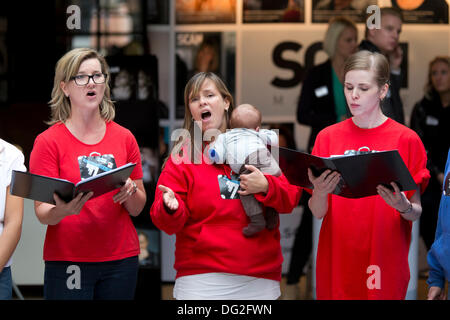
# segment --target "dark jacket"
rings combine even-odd
[[[437,92],[433,91],[431,94],[431,99],[425,97],[415,104],[411,116],[411,120],[410,127],[418,134],[422,141],[427,152],[428,161],[427,165],[433,179],[438,173],[443,173],[445,165],[448,151],[450,147],[450,141],[448,138],[448,130],[450,127],[450,106],[444,108]]]
[[[402,124],[405,124],[404,113],[402,101],[400,97],[400,91],[402,80],[402,75],[396,75],[392,73],[390,75],[390,88],[388,94],[383,101],[381,105],[384,114],[389,117]],[[372,52],[376,52],[380,53],[380,50],[371,42],[367,40],[363,40],[359,46],[359,50],[367,50]]]
[[[303,83],[297,109],[297,121],[301,124],[312,126],[308,144],[308,152],[311,152],[317,134],[323,129],[328,126],[336,123],[336,117],[335,104],[332,83],[332,71],[331,60],[327,60],[327,61],[312,68],[310,70],[307,74]]]

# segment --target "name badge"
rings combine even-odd
[[[439,119],[436,118],[432,116],[427,116],[426,119],[426,125],[433,126],[438,126],[439,124]]]
[[[315,94],[317,98],[318,98],[328,95],[329,91],[328,93],[328,88],[325,86],[320,87],[315,89]]]

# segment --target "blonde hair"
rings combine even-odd
[[[389,64],[385,56],[379,53],[375,52],[371,52],[366,50],[362,50],[352,55],[346,60],[344,68],[344,75],[348,72],[354,70],[364,70],[368,71],[373,70],[375,80],[379,88],[387,84],[389,85],[389,79],[390,75]]]
[[[55,70],[54,84],[51,96],[51,100],[49,102],[51,110],[51,119],[46,123],[50,125],[60,122],[64,122],[71,116],[71,107],[69,98],[66,97],[61,87],[61,82],[68,83],[78,72],[80,65],[85,61],[92,58],[96,59],[100,62],[102,70],[107,76],[104,95],[99,107],[101,117],[106,121],[112,121],[115,116],[115,112],[114,105],[110,97],[110,89],[108,81],[109,69],[105,58],[96,51],[89,48],[77,48],[68,52],[57,62]]]
[[[448,56],[436,56],[431,62],[430,60],[428,71],[428,80],[426,84],[424,89],[426,98],[431,99],[434,89],[431,78],[432,78],[432,68],[435,63],[440,62],[446,63],[449,68],[450,68],[450,57]]]
[[[234,102],[231,94],[224,83],[219,76],[212,72],[199,72],[192,77],[186,84],[184,92],[185,112],[183,128],[186,133],[188,132],[190,136],[191,161],[194,162],[194,155],[202,153],[201,146],[194,145],[194,126],[196,126],[189,107],[189,102],[191,97],[198,95],[205,80],[210,79],[214,84],[223,98],[229,102],[229,108],[225,112],[224,116],[225,116],[227,128],[230,128],[229,122],[230,116],[234,109]],[[185,144],[188,137],[184,137],[176,142],[169,153],[169,157],[174,154],[181,155],[183,147]],[[163,166],[164,166],[167,160],[166,159]]]
[[[323,48],[330,58],[333,58],[336,52],[336,48],[338,40],[342,33],[346,28],[352,28],[357,34],[357,28],[355,23],[351,20],[345,17],[340,16],[331,19],[328,26],[323,43]]]

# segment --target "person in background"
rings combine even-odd
[[[169,234],[176,234],[175,268],[177,272],[173,294],[177,300],[194,299],[228,300],[233,299],[255,299],[270,300],[279,298],[282,263],[279,228],[271,230],[264,229],[256,237],[245,237],[241,230],[248,225],[248,218],[239,199],[228,197],[228,188],[232,183],[230,166],[223,164],[212,164],[208,157],[206,148],[210,141],[228,128],[230,115],[234,108],[233,99],[228,89],[218,76],[210,72],[201,72],[193,76],[188,82],[185,88],[185,116],[183,129],[166,162],[158,181],[158,187],[150,213],[153,222],[160,229]],[[300,188],[290,184],[283,175],[277,177],[264,174],[253,165],[245,166],[252,173],[240,175],[239,195],[253,195],[262,205],[274,208],[278,213],[291,212],[298,202],[301,192]]]
[[[20,239],[21,235],[23,215],[23,199],[10,194],[10,187],[13,170],[26,171],[24,164],[24,157],[21,151],[11,144],[0,138],[0,300],[10,300],[12,297],[12,279],[11,270],[12,256]]]
[[[297,121],[301,124],[307,125],[311,127],[311,131],[307,147],[307,152],[311,152],[314,145],[315,138],[320,131],[326,127],[349,117],[350,115],[345,98],[343,86],[344,74],[343,74],[345,60],[351,55],[357,51],[357,29],[355,23],[349,19],[344,17],[337,17],[330,20],[323,43],[323,48],[330,59],[314,67],[309,71],[304,79],[297,108]]]
[[[345,98],[343,86],[345,61],[349,56],[357,51],[357,28],[353,21],[344,17],[335,17],[329,23],[323,43],[323,48],[329,57],[327,61],[312,68],[307,74],[303,83],[297,110],[297,121],[302,124],[312,127],[307,147],[307,152],[311,153],[317,133],[326,127],[349,117],[350,113]],[[304,267],[308,260],[312,249],[312,215],[308,205],[310,194],[304,191],[300,203],[304,208],[301,222],[295,237],[291,261],[288,274],[285,299],[297,299],[299,290],[298,286]]]
[[[450,231],[450,148],[449,150],[444,172],[445,177],[442,185],[443,191],[441,196],[435,240],[427,257],[428,263],[430,267],[429,276],[427,282],[429,286],[428,296],[428,300],[445,300],[445,282],[449,280],[450,276],[450,257],[448,253],[450,249],[450,244],[448,235]],[[447,298],[450,298],[450,293]]]
[[[77,48],[68,52],[57,62],[51,101],[51,127],[36,137],[30,159],[30,173],[65,179],[74,183],[102,172],[119,167],[131,162],[137,165],[124,185],[118,190],[110,192],[91,200],[92,192],[85,194],[80,193],[74,199],[67,203],[54,194],[55,205],[35,201],[35,212],[39,221],[47,227],[44,249],[45,270],[44,275],[44,299],[75,299],[79,300],[104,299],[133,299],[135,290],[138,267],[139,241],[136,230],[129,215],[138,216],[145,204],[146,196],[142,180],[141,157],[138,144],[131,132],[113,121],[115,115],[114,106],[110,98],[108,66],[104,58],[94,50],[87,48]]]
[[[420,193],[424,191],[430,176],[426,166],[427,157],[424,146],[416,133],[412,130],[387,117],[381,110],[381,102],[387,95],[389,88],[389,64],[384,55],[363,50],[349,57],[344,68],[345,75],[344,90],[347,102],[353,117],[326,128],[317,135],[312,154],[322,157],[329,157],[333,155],[344,155],[350,150],[365,149],[374,152],[378,151],[397,150],[411,174],[417,186],[416,190],[401,192],[396,182],[390,182],[390,189],[382,185],[376,186],[378,195],[354,199],[342,197],[332,194],[340,181],[340,174],[336,171],[327,170],[317,177],[308,169],[309,178],[313,185],[312,195],[309,201],[310,208],[315,217],[323,220],[319,237],[316,271],[316,299],[363,299],[376,300],[405,298],[409,281],[408,253],[411,240],[412,221],[419,219],[421,212]]]
[[[430,181],[428,186],[421,198],[423,212],[420,222],[420,233],[425,243],[427,250],[430,250],[432,244],[435,238],[435,234],[439,204],[444,176],[444,169],[448,151],[450,147],[450,141],[448,138],[448,129],[450,126],[450,57],[446,56],[438,56],[429,63],[428,79],[425,89],[425,94],[423,98],[415,104],[412,112],[410,126],[421,138],[427,152],[427,156],[428,160],[427,165],[431,175]]]
[[[403,104],[400,95],[400,90],[402,82],[402,77],[401,66],[403,59],[403,52],[399,44],[399,39],[402,28],[402,14],[400,10],[390,7],[384,7],[380,9],[381,20],[380,28],[369,28],[366,22],[365,38],[359,45],[359,50],[367,50],[373,52],[379,52],[386,56],[389,62],[390,72],[389,89],[388,93],[381,106],[384,114],[388,117],[402,124],[405,123]]]

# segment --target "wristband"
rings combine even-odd
[[[409,202],[409,207],[404,211],[396,210],[402,214],[407,214],[411,212],[413,208],[412,204],[413,203]]]

